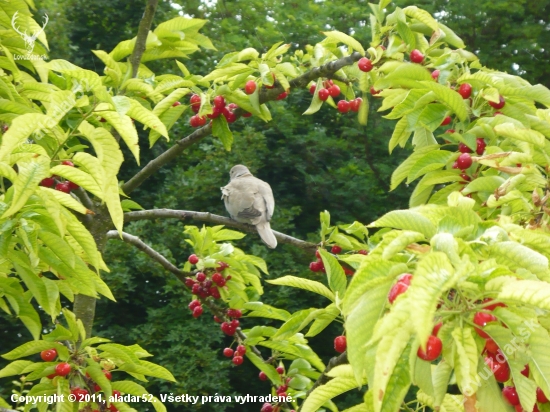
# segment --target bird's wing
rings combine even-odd
[[[273,195],[272,190],[269,184],[261,180],[257,179],[258,181],[258,190],[264,202],[265,202],[266,216],[267,221],[270,221],[274,211],[275,204]]]
[[[232,217],[236,220],[254,224],[260,219],[266,207],[262,208],[257,200],[258,196],[258,191],[254,181],[251,181],[247,178],[238,178],[233,180],[226,186],[222,188],[222,192],[226,208]]]

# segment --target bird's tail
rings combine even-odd
[[[262,240],[268,247],[273,249],[276,248],[277,244],[277,240],[272,230],[271,231],[270,223],[266,221],[264,222],[260,222],[260,223],[256,225],[257,230]]]

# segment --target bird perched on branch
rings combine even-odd
[[[275,248],[278,244],[269,222],[273,214],[275,205],[272,191],[269,184],[253,176],[247,167],[243,165],[236,165],[230,171],[230,182],[226,186],[221,188],[222,196],[226,208],[232,219],[242,223],[247,223],[255,226],[263,242],[270,248]]]

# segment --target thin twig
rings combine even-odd
[[[183,271],[179,269],[158,252],[146,244],[140,239],[136,236],[123,232],[122,233],[122,239],[116,230],[111,230],[107,232],[107,238],[121,240],[125,242],[134,246],[145,253],[154,260],[163,266],[167,270],[176,275],[180,280],[184,280],[188,276],[192,276],[192,273]]]
[[[257,233],[256,228],[252,225],[238,222],[229,218],[205,212],[189,211],[185,210],[163,209],[154,209],[152,210],[146,210],[129,212],[125,213],[124,218],[125,222],[141,220],[166,219],[171,218],[183,220],[186,219],[192,219],[214,224],[223,225],[245,232],[252,233]],[[280,232],[274,231],[273,232],[278,242],[290,244],[301,249],[310,250],[316,249],[316,244],[298,239]]]
[[[139,186],[148,178],[161,168],[180,155],[186,148],[199,141],[211,134],[212,126],[208,124],[184,138],[177,141],[176,144],[151,161],[122,186],[122,191],[128,195]],[[306,86],[310,81],[315,80],[320,77],[329,77],[342,68],[353,63],[362,57],[359,53],[355,52],[349,56],[336,60],[330,62],[322,66],[314,68],[289,82],[292,88],[301,88]],[[268,101],[276,100],[277,97],[283,90],[282,86],[277,85],[271,90],[266,89],[262,90],[259,97],[260,103],[264,103]],[[243,112],[240,108],[234,112],[239,117]]]
[[[153,18],[155,14],[158,3],[158,0],[148,0],[143,16],[140,22],[133,52],[130,58],[130,62],[132,67],[132,78],[137,77],[139,67],[143,54],[146,49],[146,41],[152,25]]]

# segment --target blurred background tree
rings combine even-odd
[[[351,113],[343,115],[327,106],[313,116],[303,116],[311,98],[308,90],[292,90],[288,98],[270,105],[275,121],[267,124],[254,118],[240,120],[232,126],[235,142],[232,152],[226,152],[217,139],[207,139],[187,150],[181,158],[161,171],[133,193],[132,198],[145,208],[166,208],[204,211],[226,215],[219,188],[227,183],[229,169],[238,162],[247,165],[256,176],[270,183],[277,202],[272,228],[300,238],[317,241],[319,211],[330,210],[334,222],[349,223],[356,220],[366,224],[392,209],[406,207],[411,188],[402,186],[388,193],[388,182],[392,171],[408,154],[408,150],[398,150],[390,157],[386,146],[393,127],[377,114],[377,100],[372,98],[368,127],[359,126]],[[266,395],[270,389],[267,383],[256,380],[257,370],[246,363],[237,369],[220,353],[231,341],[207,315],[194,320],[186,307],[191,295],[178,281],[135,249],[118,242],[109,242],[105,259],[112,272],[104,276],[118,302],[99,301],[94,332],[123,344],[138,343],[156,356],[155,361],[171,370],[179,383],[174,384],[152,380],[147,386],[150,392],[199,395],[214,394],[234,395],[247,394]],[[249,47],[264,51],[278,41],[290,42],[296,50],[323,39],[321,31],[338,30],[352,35],[365,45],[370,41],[369,8],[365,0],[315,1],[223,0],[160,1],[155,23],[180,15],[210,20],[203,31],[213,42],[218,51],[196,54],[184,63],[192,73],[203,74],[210,72],[224,54]],[[521,75],[531,82],[550,86],[550,20],[550,0],[534,2],[525,0],[465,0],[458,2],[443,0],[398,0],[395,5],[402,7],[414,4],[429,11],[463,38],[469,50],[474,51],[488,67]],[[118,42],[135,36],[145,2],[136,0],[97,0],[93,2],[78,0],[37,0],[37,18],[48,12],[51,20],[46,30],[51,48],[51,58],[61,58],[100,73],[104,66],[90,51],[96,49],[111,50]],[[201,223],[173,221],[145,222],[127,224],[125,230],[140,237],[177,264],[184,262],[190,252],[182,233],[184,225]],[[288,274],[316,278],[308,269],[308,263],[315,258],[284,244],[269,252],[255,235],[249,235],[236,245],[267,259],[271,278]],[[266,285],[264,302],[290,310],[322,305],[308,294],[286,288],[273,289]],[[142,165],[191,131],[185,115],[171,131],[172,142],[161,142],[149,151],[146,137],[142,139]],[[3,316],[0,320],[3,353],[22,343],[29,336],[17,336],[18,323]],[[331,340],[342,332],[336,324],[311,341],[314,350],[326,359],[334,355]],[[185,406],[185,410],[220,411],[237,410],[226,404]],[[151,67],[159,74],[179,71],[171,59]],[[127,152],[121,179],[131,177],[137,168]],[[260,405],[246,404],[238,407],[238,411],[259,411]],[[8,383],[0,379],[0,387],[9,392]],[[244,328],[255,324],[245,318],[242,323]],[[141,410],[144,404],[134,406]]]

